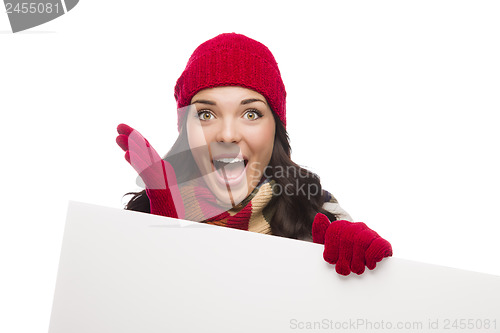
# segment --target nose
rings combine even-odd
[[[217,142],[230,143],[238,143],[241,139],[241,135],[236,123],[234,120],[229,118],[230,119],[225,119],[222,121],[220,123],[216,138]]]

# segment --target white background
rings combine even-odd
[[[319,174],[323,184],[357,221],[363,221],[392,243],[395,257],[500,275],[498,232],[500,220],[498,213],[500,194],[499,122],[496,115],[500,110],[500,3],[493,1],[405,1],[295,2],[175,1],[81,1],[73,10],[58,19],[22,33],[12,34],[6,13],[0,13],[0,47],[1,173],[3,177],[1,196],[0,241],[0,332],[44,332],[48,327],[68,199],[119,208],[123,206],[122,194],[136,189],[134,171],[125,161],[121,150],[115,143],[116,125],[123,122],[135,127],[164,155],[177,135],[173,88],[193,50],[204,41],[223,32],[239,32],[267,44],[278,61],[287,90],[287,122],[295,161]]]

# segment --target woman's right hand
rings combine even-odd
[[[150,212],[153,214],[176,218],[184,218],[184,211],[182,201],[177,185],[175,172],[170,164],[162,159],[156,151],[140,133],[126,124],[121,124],[117,126],[118,135],[115,142],[125,151],[125,158],[136,171],[144,182],[146,189],[146,193],[150,202]]]

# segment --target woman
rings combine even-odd
[[[175,96],[178,106],[178,123],[179,137],[163,160],[139,133],[126,125],[119,125],[117,142],[126,153],[126,160],[137,170],[147,189],[134,195],[127,205],[129,209],[298,239],[310,240],[325,244],[324,260],[336,265],[337,272],[346,275],[353,271],[361,275],[366,264],[371,270],[379,260],[392,254],[391,245],[362,223],[352,223],[349,215],[341,209],[334,197],[322,188],[318,176],[294,163],[290,157],[291,150],[286,129],[286,93],[276,61],[266,46],[243,35],[232,33],[220,35],[201,44],[193,53],[175,88]]]

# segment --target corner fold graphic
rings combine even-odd
[[[67,12],[74,8],[76,6],[79,1],[80,0],[65,0],[66,6],[66,8]]]
[[[3,0],[13,33],[29,29],[43,24],[63,15],[75,7],[79,0],[66,0],[63,2],[60,0],[31,0],[30,2],[26,2],[26,0]]]

